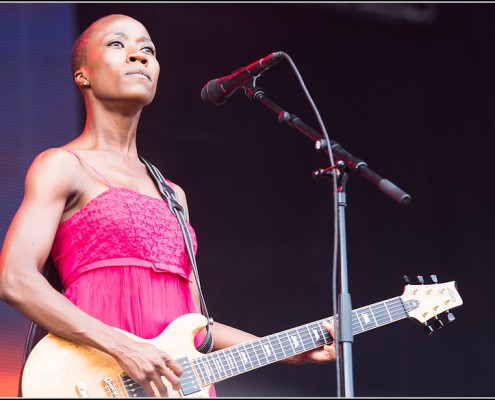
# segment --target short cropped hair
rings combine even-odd
[[[89,40],[98,29],[100,24],[105,20],[112,17],[119,16],[126,16],[122,14],[111,14],[106,16],[102,17],[95,21],[85,29],[75,41],[72,48],[71,55],[71,69],[72,75],[83,65],[87,62],[87,44]]]

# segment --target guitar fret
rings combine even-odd
[[[253,342],[252,341],[253,347],[254,349],[258,359],[260,366],[268,364],[268,360],[265,353],[261,343],[261,340],[257,340]]]
[[[262,338],[261,341],[261,347],[263,350],[267,363],[273,362],[278,360],[276,352],[273,347],[269,339],[270,338]]]
[[[323,321],[325,320],[321,320],[319,325],[324,339],[324,344],[330,343],[333,342],[333,338],[329,332],[323,327]],[[328,317],[330,318],[325,319],[328,323],[333,324],[334,322],[334,318],[332,317]]]
[[[241,360],[243,362],[244,366],[250,365],[251,364],[251,360],[249,356],[249,354],[244,344],[240,344],[239,347],[242,346],[244,350],[245,351],[240,352]],[[247,367],[244,369],[251,369],[251,366]]]
[[[226,352],[225,350],[221,350],[216,352],[217,355],[220,363],[221,363],[223,369],[226,376],[227,377],[234,375],[231,368],[230,369],[230,365],[227,360],[226,356]]]
[[[219,361],[218,352],[212,352],[214,353],[210,353],[214,364],[218,372],[220,379],[225,379],[226,377],[226,372],[222,363]]]
[[[388,301],[393,307],[393,317],[394,321],[397,320],[401,319],[404,314],[405,310],[401,300],[398,298],[394,298],[396,299],[389,299]]]
[[[391,322],[393,320],[388,308],[388,307],[385,301],[383,303],[387,312],[389,316]]]
[[[291,356],[295,354],[296,352],[294,348],[292,343],[291,338],[288,333],[288,331],[283,331],[285,332],[281,332],[281,334],[285,334],[284,343],[283,349],[285,354]],[[288,343],[288,346],[284,345]]]
[[[363,332],[367,330],[375,328],[377,324],[375,316],[373,310],[368,306],[369,307],[364,307],[359,309],[355,311],[356,319],[359,324],[362,333]]]
[[[311,326],[312,326],[311,331],[314,338],[315,344],[319,345],[323,345],[324,343],[324,336],[322,330],[322,322],[318,321],[319,322],[312,323]]]
[[[210,355],[214,353],[211,353],[205,356],[205,363],[207,370],[208,376],[213,378],[214,379],[209,382],[211,382],[218,380],[219,380],[219,375],[217,370],[216,372],[216,368],[215,364],[212,359],[212,355]]]
[[[250,359],[252,364],[252,368],[256,368],[260,366],[260,362],[256,351],[254,347],[252,342],[248,342],[244,344],[250,346],[251,352],[248,348],[248,355]],[[254,358],[253,356],[254,354]]]
[[[283,359],[287,356],[286,355],[281,341],[277,334],[273,334],[268,337],[268,339],[270,342],[275,353],[276,357],[278,360]]]
[[[203,358],[201,357],[202,358],[197,358],[193,360],[193,364],[194,363],[196,367],[196,371],[198,372],[199,376],[201,382],[206,383],[206,371],[203,364]]]
[[[227,348],[226,350],[225,348],[226,358],[228,363],[231,369],[233,374],[238,374],[239,372],[239,370],[237,362],[234,355],[232,354],[232,350],[231,348]],[[234,368],[238,369],[237,370],[235,373]],[[229,353],[231,354],[227,354],[227,352]]]
[[[312,332],[316,340],[315,342],[320,345],[324,345],[326,343],[325,340],[325,334],[326,330],[323,328],[322,323],[323,319],[322,321],[318,321],[313,323],[312,325],[317,328],[313,328]]]
[[[246,367],[245,369],[242,362],[241,364],[241,358],[239,350],[239,345],[237,345],[229,349],[232,357],[231,359],[232,361],[235,365],[238,373],[242,373],[246,371]]]
[[[242,346],[243,348],[242,343],[241,345],[237,345],[236,347],[238,358],[238,364],[242,370],[244,372],[248,370],[248,368],[246,368],[246,363],[243,357],[244,357],[243,354],[245,353],[245,349],[243,352],[241,348]]]
[[[306,324],[305,326],[307,334],[311,340],[312,344],[313,349],[314,348],[318,347],[313,339],[312,333],[309,329],[309,324]]]
[[[297,353],[302,352],[298,349],[301,347],[305,348],[304,347],[302,339],[300,336],[297,328],[293,329],[290,331],[293,332],[295,331],[296,335],[291,335],[293,346],[294,344],[294,348]]]
[[[297,331],[300,337],[302,342],[303,348],[305,350],[313,349],[314,345],[311,336],[308,332],[307,329],[307,325],[304,325],[297,328]]]
[[[297,327],[295,330],[299,338],[301,345],[303,349],[303,351],[307,349],[306,344],[307,339],[304,335],[304,332],[302,332],[300,327]]]
[[[372,306],[372,308],[376,310],[375,313],[375,318],[379,325],[383,325],[389,322],[389,318],[387,318],[388,312],[388,311],[383,301]]]
[[[204,384],[210,383],[214,381],[213,373],[212,372],[208,365],[206,357],[204,357],[200,359],[202,371],[203,371],[204,379],[202,380]]]
[[[359,311],[358,313],[357,311],[352,313],[353,315],[352,321],[353,323],[353,333],[355,332],[354,325],[354,320],[356,319],[359,325],[361,331],[364,331],[364,328],[359,318]]]

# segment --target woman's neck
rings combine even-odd
[[[128,158],[137,158],[136,132],[141,112],[141,109],[133,113],[127,113],[105,110],[97,110],[93,109],[88,112],[84,129],[80,137],[87,148],[104,150],[120,154]]]

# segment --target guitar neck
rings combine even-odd
[[[330,317],[280,332],[248,342],[210,353],[191,360],[199,378],[201,386],[209,385],[252,370],[290,357],[297,354],[334,342],[332,337],[322,324],[325,320],[333,324],[334,317]],[[354,335],[406,318],[410,310],[416,308],[418,304],[417,300],[403,301],[400,296],[363,307],[352,311],[352,331]]]

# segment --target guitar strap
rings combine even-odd
[[[207,332],[203,341],[197,350],[203,353],[209,353],[213,348],[213,338],[210,331],[210,326],[213,320],[209,318],[204,298],[202,293],[192,241],[186,222],[186,218],[184,209],[177,200],[177,194],[173,189],[166,181],[158,169],[152,164],[141,156],[139,156],[140,160],[145,164],[153,178],[157,184],[163,198],[166,200],[170,210],[177,218],[180,224],[196,281],[200,297],[201,310],[204,316],[208,319],[208,323],[206,327]]]

